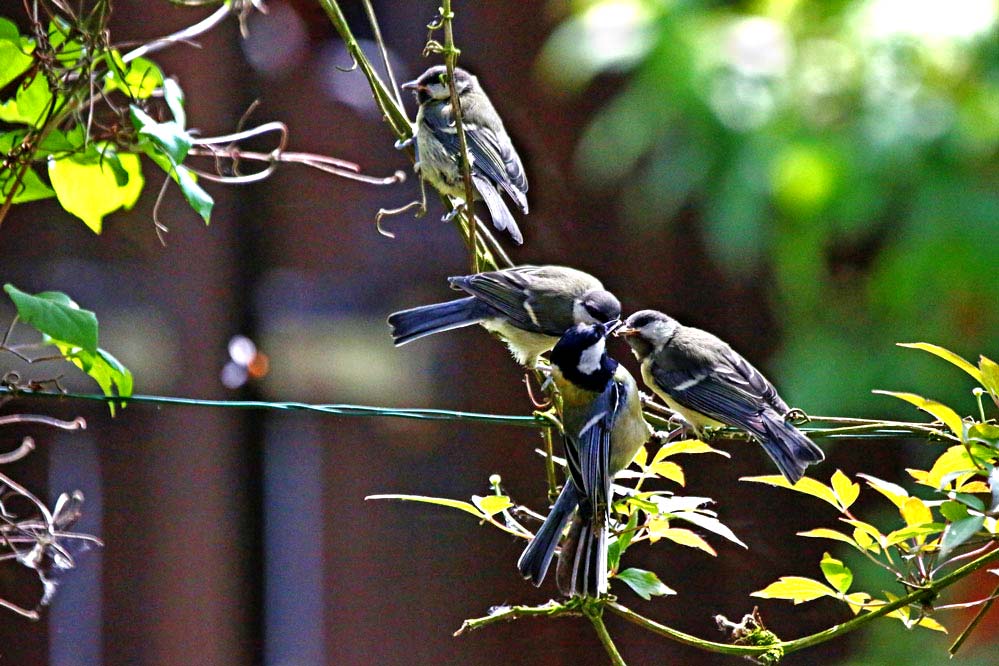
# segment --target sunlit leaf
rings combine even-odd
[[[132,394],[133,386],[133,377],[131,372],[111,354],[102,349],[98,348],[96,353],[92,353],[79,347],[59,340],[51,339],[46,336],[45,342],[56,347],[64,357],[78,367],[97,382],[104,395],[126,398]],[[113,417],[116,412],[116,403],[109,401],[108,406]]]
[[[847,535],[832,529],[826,528],[817,528],[802,532],[797,532],[798,536],[813,538],[825,538],[846,543],[855,548],[862,550],[866,547],[859,544],[854,539]],[[868,543],[871,537],[867,537]]]
[[[156,121],[137,106],[130,105],[130,115],[133,125],[140,135],[149,139],[171,160],[173,166],[178,166],[183,162],[193,144],[193,138],[175,120],[161,123]]]
[[[933,521],[932,513],[929,507],[918,497],[909,497],[899,509],[902,517],[908,526],[912,527],[926,524]]]
[[[484,517],[480,510],[471,503],[454,499],[402,494],[378,494],[366,496],[364,500],[391,499],[439,505],[460,510],[470,514],[480,519]]]
[[[663,461],[654,463],[650,466],[649,470],[665,479],[673,481],[677,483],[681,486],[685,486],[685,479],[683,470],[679,465],[671,461]]]
[[[18,204],[52,197],[56,194],[48,185],[44,183],[33,168],[27,168],[24,172],[21,181],[17,184],[17,188],[11,200],[12,204]],[[15,167],[0,171],[0,200],[5,200],[10,193],[19,169]]]
[[[683,511],[672,514],[675,518],[689,522],[707,531],[711,532],[743,547],[748,549],[747,545],[735,535],[731,529],[715,517],[709,516],[699,512],[691,511]]]
[[[838,591],[845,594],[849,589],[853,581],[853,575],[849,568],[844,565],[842,561],[834,558],[828,553],[825,553],[820,563],[820,567],[827,581]]]
[[[621,557],[630,545],[636,531],[638,516],[637,511],[630,514],[629,519],[619,535],[608,545],[608,566],[611,571],[616,571],[619,567]]]
[[[144,99],[152,96],[155,91],[163,86],[164,82],[162,71],[153,61],[140,57],[128,63],[123,69],[123,76],[113,68],[106,74],[107,90],[120,90],[132,98]]]
[[[691,530],[683,528],[656,527],[655,533],[657,537],[667,539],[681,545],[698,549],[703,551],[713,556],[717,556],[716,551],[701,537]]]
[[[782,599],[793,601],[794,605],[827,596],[835,597],[837,594],[835,590],[820,582],[809,578],[794,576],[785,576],[761,590],[751,593],[751,596],[763,598]]]
[[[44,292],[34,295],[26,293],[8,283],[3,287],[17,309],[19,319],[35,328],[43,334],[83,349],[93,354],[97,354],[98,340],[98,322],[94,312],[82,309],[66,295],[60,292]]]
[[[994,396],[999,395],[999,364],[984,356],[980,356],[979,365],[982,377],[981,382],[986,389]]]
[[[41,127],[48,113],[53,107],[53,95],[49,89],[47,79],[40,74],[35,76],[27,86],[18,85],[14,97],[0,104],[0,120],[12,123],[21,123],[37,127]]]
[[[484,514],[490,516],[514,506],[513,502],[506,495],[490,495],[484,496],[472,495],[473,504]]]
[[[955,479],[964,474],[973,474],[977,468],[968,453],[968,449],[961,445],[954,445],[945,450],[937,459],[930,470],[920,475],[918,470],[907,470],[915,479],[921,483],[937,489],[943,488],[946,484],[945,479]],[[983,457],[988,455],[988,450],[981,450]],[[981,446],[976,443],[971,449],[975,453],[975,446]]]
[[[644,469],[647,465],[648,459],[648,453],[647,448],[643,445],[638,451],[632,462],[638,466]]]
[[[960,368],[970,375],[978,382],[982,384],[982,375],[978,368],[959,355],[939,346],[932,344],[919,342],[917,343],[897,343],[898,346],[923,350],[935,355],[951,363]]]
[[[898,485],[867,474],[860,473],[857,476],[865,479],[869,486],[888,498],[897,508],[901,508],[905,501],[909,496],[908,492],[902,487]]]
[[[860,484],[851,481],[842,471],[837,469],[831,477],[831,483],[833,491],[835,495],[841,503],[841,509],[846,510],[854,503],[859,496],[860,490]]]
[[[951,408],[939,402],[911,393],[876,390],[872,393],[894,397],[905,401],[930,414],[943,423],[959,438],[964,438],[964,426],[961,417]]]
[[[659,596],[677,594],[674,590],[663,584],[656,574],[653,572],[635,568],[630,568],[616,574],[613,578],[621,581],[625,583],[637,594],[645,600],[650,600],[654,596]]]
[[[794,485],[781,475],[764,475],[766,476],[744,477],[740,478],[740,481],[759,483],[790,489],[822,499],[838,509],[839,503],[832,489],[818,481],[809,477],[803,477]]]
[[[946,628],[933,618],[924,615],[916,624],[921,627],[935,631],[944,633],[948,633]]]
[[[859,528],[855,528],[853,534],[854,539],[859,547],[863,550],[867,550],[876,553],[881,553],[881,548],[879,544],[870,533]]]
[[[999,426],[989,423],[977,423],[968,428],[968,441],[976,441],[994,448],[999,448]]]
[[[182,128],[186,126],[186,117],[184,107],[184,94],[178,83],[172,78],[168,78],[163,81],[164,98],[173,116],[175,122]]]
[[[722,455],[726,457],[730,457],[729,453],[712,447],[708,444],[698,439],[689,439],[673,442],[665,445],[659,448],[653,459],[653,464],[662,460],[668,457],[679,454],[692,454],[713,453]]]
[[[31,54],[32,44],[20,36],[14,23],[0,16],[0,58],[0,90],[29,69],[33,61]]]
[[[922,545],[925,541],[926,537],[944,532],[945,524],[937,522],[931,522],[918,525],[909,526],[890,532],[886,537],[886,544],[890,546],[898,544],[910,539],[915,539],[918,544]]]
[[[855,528],[854,538],[859,542],[857,543],[863,545],[861,540],[856,533],[859,532],[866,535],[874,541],[884,547],[886,543],[886,536],[884,535],[871,524],[855,519],[845,518],[841,518],[842,521],[849,524]]]
[[[63,208],[80,219],[96,233],[101,233],[103,217],[121,208],[131,209],[140,196],[144,183],[138,156],[126,153],[117,155],[116,163],[127,174],[127,181],[120,185],[121,172],[116,170],[109,161],[102,158],[96,151],[87,154],[66,156],[59,159],[49,159],[48,173],[57,197]]]
[[[855,615],[865,608],[865,604],[871,599],[871,595],[865,592],[855,592],[843,596],[853,614]]]

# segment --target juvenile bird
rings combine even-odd
[[[529,368],[534,368],[540,355],[550,350],[567,329],[578,323],[602,323],[620,318],[620,303],[614,295],[604,289],[600,281],[585,272],[562,266],[526,266],[448,278],[451,288],[469,293],[467,298],[417,307],[391,314],[388,319],[395,345],[399,346],[428,335],[477,323],[503,338],[517,361]]]
[[[705,426],[727,425],[742,429],[758,440],[788,481],[794,483],[802,477],[806,466],[823,461],[824,453],[786,419],[790,409],[773,386],[760,372],[722,340],[703,330],[684,326],[665,314],[652,310],[642,310],[631,315],[614,333],[626,340],[641,363],[642,376],[647,385],[699,432]]]
[[[559,587],[567,594],[575,596],[598,596],[607,592],[607,537],[614,475],[629,464],[652,432],[643,416],[636,382],[629,372],[606,353],[605,342],[609,326],[602,324],[578,324],[565,332],[551,352],[552,376],[562,396],[563,438],[569,477],[548,516],[519,559],[518,567],[522,575],[538,586],[543,582],[562,532],[571,518],[573,522],[559,558]]]
[[[462,125],[465,132],[470,173],[477,198],[485,201],[495,227],[508,232],[517,244],[524,242],[521,231],[500,195],[500,190],[506,193],[524,214],[528,213],[527,191],[528,184],[522,163],[498,114],[476,77],[457,67],[454,71],[454,83],[462,114]],[[430,183],[443,194],[464,200],[466,196],[461,168],[459,144],[445,66],[435,66],[428,69],[418,79],[403,84],[402,88],[414,91],[419,104],[415,133],[417,168],[422,178]]]

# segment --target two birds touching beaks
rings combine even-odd
[[[561,396],[564,447],[569,476],[549,515],[517,562],[523,576],[541,585],[566,526],[572,522],[561,552],[558,576],[561,588],[570,595],[597,596],[607,592],[607,542],[614,475],[628,465],[653,433],[642,413],[637,383],[629,371],[606,352],[606,339],[610,333],[625,340],[640,363],[643,382],[699,433],[706,426],[731,426],[743,430],[760,443],[788,481],[794,483],[803,476],[806,466],[824,460],[823,452],[786,418],[791,411],[772,385],[755,367],[714,334],[684,325],[656,310],[641,310],[621,322],[621,304],[596,278],[579,270],[558,266],[524,266],[448,279],[452,287],[468,294],[464,298],[414,308],[389,315],[388,320],[396,346],[442,331],[478,324],[504,339],[517,361],[533,369],[542,353],[550,352],[551,376]]]

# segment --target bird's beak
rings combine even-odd
[[[419,80],[414,80],[403,83],[400,87],[405,90],[418,90],[424,87],[419,84]]]
[[[623,325],[623,322],[619,319],[615,319],[604,324],[605,331],[605,335],[610,335],[614,333],[617,329]]]
[[[632,328],[627,326],[622,323],[619,327],[617,327],[613,334],[617,337],[633,337],[639,334],[639,329]]]

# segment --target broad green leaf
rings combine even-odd
[[[813,538],[825,538],[846,543],[862,551],[866,547],[859,544],[852,538],[845,534],[829,528],[816,528],[802,532],[797,532],[798,536]],[[866,539],[870,542],[870,536]]]
[[[45,77],[38,73],[31,81],[27,87],[18,84],[15,97],[0,104],[0,120],[12,123],[22,123],[37,127],[41,127],[51,106],[53,98]]]
[[[472,495],[473,504],[484,514],[490,516],[512,507],[513,503],[507,496],[501,495],[490,495],[484,496]]]
[[[11,200],[13,204],[17,204],[54,197],[56,193],[47,185],[41,179],[33,168],[27,168]],[[0,200],[5,200],[14,185],[15,178],[18,167],[4,169],[0,174]]]
[[[825,553],[820,563],[820,567],[826,579],[835,589],[844,594],[848,591],[853,581],[853,574],[841,561],[832,557],[829,553]]]
[[[795,605],[826,596],[837,597],[836,591],[821,582],[809,578],[794,576],[785,576],[763,589],[752,593],[750,596],[762,598],[783,599],[792,601]]]
[[[949,521],[953,522],[961,520],[969,516],[968,507],[964,504],[954,500],[949,500],[942,503],[940,507],[940,512],[943,517]]]
[[[911,393],[874,390],[873,393],[894,397],[910,403],[933,416],[944,424],[959,438],[964,439],[964,424],[960,416],[951,408],[939,402]]]
[[[722,455],[726,457],[730,457],[729,453],[714,448],[700,440],[692,439],[673,442],[660,447],[653,459],[653,464],[662,460],[668,457],[679,454],[692,454],[713,453]]]
[[[186,126],[186,117],[184,107],[184,94],[178,83],[173,78],[168,78],[163,81],[164,98],[173,116],[175,122],[182,128]]]
[[[985,517],[981,515],[971,515],[955,521],[948,525],[941,540],[939,555],[941,559],[946,557],[955,549],[967,541],[977,533],[984,525]]]
[[[139,198],[144,184],[140,161],[137,155],[126,153],[117,155],[116,163],[127,175],[127,183],[119,185],[120,170],[116,176],[116,171],[107,160],[102,160],[96,150],[92,153],[73,155],[49,160],[49,176],[59,201],[63,208],[80,219],[97,234],[101,233],[104,217],[120,208],[131,209]]]
[[[999,426],[989,423],[977,423],[968,428],[968,440],[978,442],[994,448],[999,448]]]
[[[48,25],[48,37],[50,45],[56,50],[56,58],[61,65],[68,66],[75,65],[84,54],[84,49],[81,43],[74,39],[69,39],[69,33],[72,28],[67,21],[57,16]]]
[[[890,546],[898,544],[910,539],[915,539],[917,544],[922,545],[925,541],[925,537],[938,534],[944,531],[945,527],[945,523],[933,522],[917,525],[909,526],[890,532],[886,537],[886,544]]]
[[[773,486],[790,489],[822,499],[839,509],[839,503],[832,489],[818,481],[809,477],[803,477],[792,486],[782,475],[764,475],[766,476],[743,477],[739,481],[762,483]]]
[[[197,183],[196,177],[192,171],[183,165],[175,165],[171,159],[158,145],[147,144],[142,147],[146,154],[172,178],[179,186],[183,195],[190,205],[204,220],[208,225],[214,200]]]
[[[951,363],[960,368],[970,375],[978,382],[982,384],[982,374],[976,367],[959,355],[952,352],[942,347],[933,344],[920,342],[918,343],[897,343],[898,346],[923,350],[935,355]]]
[[[665,479],[673,481],[677,483],[681,486],[685,486],[685,479],[683,470],[679,465],[671,461],[660,461],[652,464],[649,469],[654,473]]]
[[[34,60],[30,54],[32,50],[32,45],[19,35],[16,25],[4,18],[0,17],[0,88],[4,87],[28,70]]]
[[[975,464],[970,457],[966,448],[961,445],[954,445],[945,450],[936,460],[930,470],[923,475],[917,474],[918,470],[907,470],[918,482],[939,490],[944,487],[946,478],[955,479],[962,474],[973,474],[976,470]],[[988,456],[988,450],[981,450],[982,457]],[[976,452],[974,447],[980,445],[972,445],[972,451]]]
[[[867,474],[860,473],[856,476],[863,478],[867,482],[869,486],[888,498],[897,508],[901,507],[909,496],[908,492],[902,487],[898,485]]]
[[[443,506],[460,510],[470,514],[480,519],[484,517],[480,510],[472,504],[468,502],[446,498],[440,498],[416,495],[400,494],[378,494],[366,496],[364,500],[391,499],[432,504]]]
[[[628,521],[621,533],[608,545],[608,566],[611,571],[617,571],[620,565],[620,558],[629,547],[636,531],[638,516],[638,512],[636,511],[630,514]]]
[[[933,521],[932,513],[929,507],[918,497],[909,497],[900,508],[899,511],[907,526],[912,527],[923,525]]]
[[[97,354],[98,336],[98,320],[93,312],[82,309],[67,296],[58,292],[44,292],[32,295],[19,290],[14,285],[7,283],[3,288],[14,303],[20,320],[32,326],[45,335],[82,349],[92,354]]]
[[[132,394],[133,386],[133,377],[131,372],[113,356],[104,350],[98,347],[96,354],[66,342],[46,337],[45,343],[54,345],[67,360],[71,362],[96,381],[105,395],[126,398]],[[111,402],[107,404],[113,417],[116,412],[115,403]]]
[[[130,105],[130,115],[133,125],[142,137],[146,137],[156,145],[171,161],[173,166],[178,166],[184,161],[193,143],[192,137],[175,120],[162,123],[156,121],[137,106]]]
[[[616,574],[614,578],[620,580],[625,583],[637,594],[645,600],[651,600],[652,596],[659,596],[676,594],[676,592],[661,582],[657,575],[653,572],[635,568],[630,568]]]
[[[149,98],[155,91],[163,86],[164,82],[162,71],[153,61],[140,57],[134,59],[123,68],[123,75],[112,67],[106,76],[107,90],[120,90],[130,97],[141,99]]]
[[[864,609],[866,603],[871,599],[871,595],[865,592],[856,592],[845,595],[844,599],[855,616],[857,614]]]
[[[859,484],[851,481],[842,471],[837,469],[831,477],[831,483],[833,491],[841,504],[840,508],[844,510],[848,509],[856,500],[859,496],[860,490]]]

